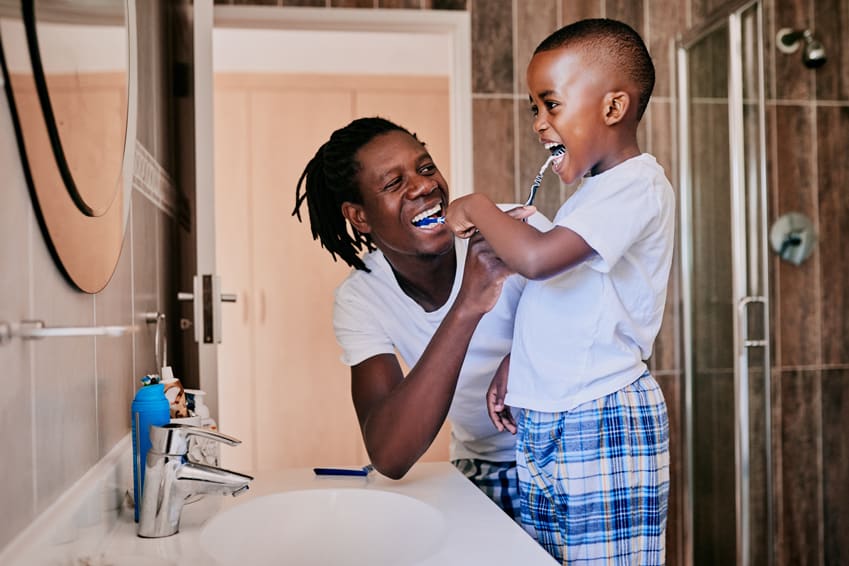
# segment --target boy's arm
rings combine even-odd
[[[503,212],[487,197],[479,192],[455,199],[449,206],[446,215],[446,222],[459,237],[468,237],[476,231],[480,232],[503,262],[512,270],[529,279],[543,279],[557,274],[587,258],[594,250],[576,233],[568,228],[557,226],[544,233],[524,222],[515,219]]]

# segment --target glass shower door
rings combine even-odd
[[[770,564],[769,455],[769,402],[768,283],[766,277],[766,219],[761,3],[748,1],[693,32],[678,45],[681,145],[681,248],[684,310],[685,402],[684,410],[687,481],[687,552],[690,564]]]

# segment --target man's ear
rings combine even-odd
[[[630,95],[624,91],[611,91],[606,94],[604,98],[604,118],[606,125],[613,125],[623,120],[627,113],[630,105]]]
[[[370,233],[371,229],[370,225],[367,220],[365,212],[362,205],[349,202],[344,202],[341,207],[342,214],[351,225],[359,232],[363,234]]]

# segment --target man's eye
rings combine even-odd
[[[400,177],[393,179],[384,186],[384,190],[391,190],[395,188],[400,185],[401,181]]]
[[[427,175],[431,175],[435,173],[437,169],[435,165],[433,164],[429,164],[422,166],[420,169],[420,174]]]

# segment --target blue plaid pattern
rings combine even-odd
[[[520,503],[516,462],[493,462],[476,459],[459,459],[451,462],[454,466],[470,480],[514,520],[518,521]]]
[[[568,412],[552,413],[524,410],[518,420],[517,466],[521,499],[521,524],[561,564],[663,565],[665,561],[665,536],[669,487],[669,429],[665,401],[657,383],[647,371],[634,383],[608,396],[585,403]]]

